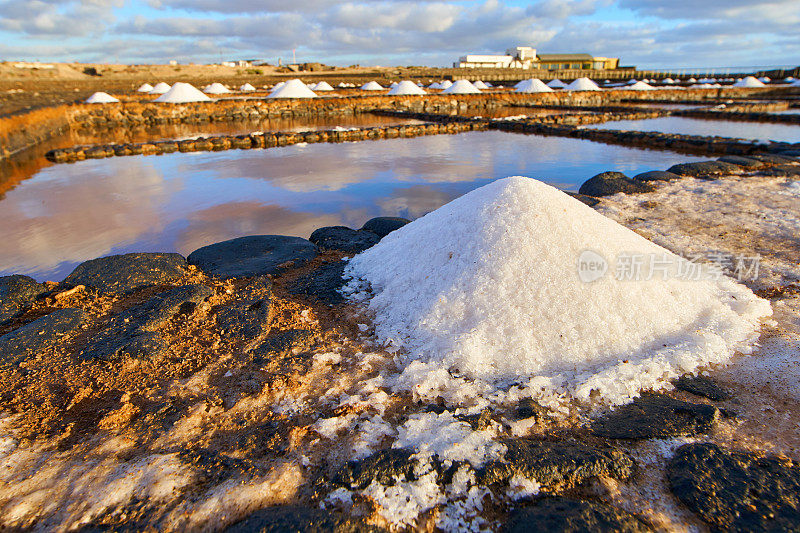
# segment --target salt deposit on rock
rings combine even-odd
[[[380,243],[351,259],[346,270],[353,279],[346,289],[357,300],[366,281],[373,291],[366,308],[373,314],[377,339],[405,348],[397,354],[406,378],[425,380],[434,375],[453,373],[497,387],[511,386],[553,396],[564,395],[586,401],[596,390],[606,402],[620,403],[646,388],[665,386],[668,379],[697,369],[702,365],[726,363],[736,351],[748,354],[759,333],[760,319],[771,314],[770,305],[740,284],[672,254],[549,185],[529,178],[513,177],[496,181],[473,191],[386,236]]]
[[[202,89],[207,94],[226,94],[232,92],[219,82],[215,82]]]
[[[241,86],[240,85],[239,91],[244,92],[252,92],[256,90],[255,87],[248,83],[246,83]]]
[[[600,90],[599,86],[594,82],[590,78],[582,77],[575,80],[565,87],[565,90],[570,91],[596,91]]]
[[[150,94],[164,94],[166,93],[170,90],[171,86],[163,82],[158,82],[153,88],[150,92]]]
[[[104,92],[94,92],[84,103],[115,103],[119,102],[119,100]]]
[[[361,90],[368,91],[376,91],[385,90],[385,88],[383,87],[378,83],[374,81],[369,81],[371,82],[366,83],[360,87]]]
[[[747,76],[741,80],[734,83],[732,87],[744,87],[748,88],[759,87],[763,87],[766,85],[760,81],[752,76]]]
[[[149,92],[153,90],[153,86],[148,83],[144,83],[144,84],[140,86],[137,90],[137,92]]]
[[[473,83],[474,84],[472,85],[478,89],[483,90],[488,89],[491,87],[488,85],[480,80],[477,81]]]
[[[281,86],[274,89],[268,96],[268,98],[315,98],[317,95],[310,89],[299,79],[294,79],[286,82]]]
[[[325,81],[321,81],[310,88],[315,91],[332,91],[334,90],[332,86],[326,82]]]
[[[195,102],[210,101],[209,97],[190,84],[181,82],[176,82],[168,91],[157,98],[153,101],[164,103],[182,103]]]
[[[568,85],[559,79],[557,78],[552,80],[546,84],[549,87],[553,89],[562,89],[566,87]]]
[[[523,81],[519,83],[514,92],[527,93],[553,92],[552,88],[545,84],[540,80],[536,78],[531,78]]]
[[[466,80],[458,80],[443,91],[443,93],[450,94],[479,94],[481,91],[473,85],[470,81]]]
[[[404,80],[390,90],[388,94],[391,95],[426,95],[425,91],[419,87],[414,83],[410,81]]]
[[[632,90],[643,91],[654,90],[654,87],[642,81],[637,81],[637,82],[626,87],[627,90]]]

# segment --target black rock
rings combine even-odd
[[[131,253],[129,254],[109,256],[87,261],[78,265],[64,281],[65,284],[74,286],[83,285],[97,289],[105,293],[122,293],[148,286],[175,282],[186,273],[186,259],[180,255],[173,253]]]
[[[333,479],[335,484],[354,489],[363,490],[374,481],[386,486],[394,485],[396,477],[405,476],[406,480],[411,481],[416,479],[413,472],[417,461],[410,459],[414,452],[406,449],[385,449],[374,453],[362,460],[349,462],[336,473]]]
[[[593,207],[600,203],[600,200],[594,197],[568,191],[563,191],[567,194],[572,197],[591,207]]]
[[[370,532],[377,533],[385,530],[374,526],[368,525],[350,518],[340,518],[331,512],[310,506],[279,505],[265,508],[257,511],[241,521],[224,530],[229,533],[353,533]]]
[[[639,439],[662,438],[702,434],[711,431],[719,418],[719,410],[714,406],[684,402],[662,394],[649,393],[637,398],[631,403],[620,407],[593,422],[592,429],[595,434],[602,437],[624,439]]]
[[[369,220],[362,226],[361,230],[369,231],[376,234],[381,238],[411,222],[410,220],[399,217],[376,217]]]
[[[521,400],[514,411],[514,417],[519,420],[535,417],[538,421],[542,419],[547,415],[548,410],[537,402],[530,398],[526,398]]]
[[[567,488],[580,484],[589,478],[600,476],[612,477],[621,480],[629,479],[635,471],[636,465],[633,459],[625,452],[611,447],[598,447],[575,441],[544,441],[526,438],[504,440],[507,450],[504,461],[493,461],[484,466],[479,473],[479,479],[482,484],[505,483],[516,474],[531,479],[535,479],[544,486],[561,486]]]
[[[699,178],[721,175],[741,174],[742,170],[741,166],[721,161],[701,161],[703,162],[686,163],[673,165],[667,171],[681,176],[696,177],[701,177]]]
[[[306,239],[274,235],[259,235],[238,238],[206,246],[192,252],[188,257],[188,263],[195,265],[209,275],[225,279],[237,277],[247,277],[279,274],[287,268],[300,266],[317,255],[317,247]]]
[[[712,531],[766,532],[771,531],[800,531],[800,466],[788,460],[775,457],[761,457],[754,454],[731,452],[710,443],[687,444],[678,449],[668,466],[667,475],[672,492],[682,503],[709,525]]]
[[[754,154],[747,156],[749,157],[768,164],[775,165],[779,165],[790,164],[796,162],[794,159],[782,155],[774,154]]]
[[[671,172],[663,171],[657,171],[650,171],[641,173],[636,175],[631,179],[638,181],[669,181],[673,180],[680,179],[680,176]]]
[[[239,292],[235,301],[217,312],[217,323],[225,337],[242,339],[246,341],[245,350],[259,343],[269,332],[272,315],[272,304],[271,300],[272,282],[268,277],[263,276],[255,278],[243,288]]]
[[[729,155],[718,158],[718,162],[719,161],[732,164],[748,169],[756,169],[764,167],[764,162],[758,160],[753,158],[749,157],[734,155]]]
[[[368,231],[351,229],[344,226],[331,226],[317,229],[313,232],[309,238],[310,241],[318,246],[322,249],[335,250],[350,253],[359,253],[375,245],[381,239],[375,233]]]
[[[511,513],[509,519],[501,531],[508,533],[590,533],[612,532],[627,533],[640,533],[654,531],[649,525],[630,513],[608,505],[584,500],[577,500],[556,496],[543,498],[528,506],[523,507]]]
[[[193,313],[195,307],[213,294],[211,289],[203,285],[188,285],[174,288],[151,298],[142,304],[127,310],[116,316],[105,329],[94,336],[82,353],[83,357],[88,358],[108,360],[124,356],[139,358],[151,358],[165,353],[168,346],[159,333],[176,315]]]
[[[796,177],[800,176],[800,165],[792,165],[786,164],[784,165],[777,165],[765,170],[761,171],[761,174],[766,176],[787,177]]]
[[[621,192],[627,194],[651,192],[654,188],[650,185],[630,178],[619,172],[604,172],[594,176],[582,184],[579,190],[579,194],[598,197],[616,194]]]
[[[40,352],[53,346],[63,338],[77,332],[89,319],[83,310],[75,308],[68,308],[54,311],[48,315],[39,318],[15,330],[0,337],[0,360],[4,363],[15,363],[35,356]]]
[[[699,376],[685,375],[674,381],[676,389],[707,398],[714,401],[722,401],[730,398],[729,392],[721,387],[714,381],[707,377]]]
[[[29,308],[36,298],[42,294],[47,290],[45,285],[38,283],[32,278],[22,275],[0,276],[0,324],[22,312]]]
[[[344,302],[344,298],[339,291],[345,283],[343,275],[346,264],[344,261],[337,261],[325,263],[310,273],[297,279],[294,283],[290,284],[287,289],[290,294],[307,296],[330,305],[336,305]]]

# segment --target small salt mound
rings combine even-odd
[[[153,86],[148,83],[144,83],[144,84],[140,86],[137,90],[137,92],[150,92],[153,90]]]
[[[697,79],[693,77],[690,77],[690,78],[686,80],[686,82],[691,84],[693,83],[697,83]]]
[[[171,86],[163,82],[158,82],[153,88],[150,92],[150,94],[164,94],[166,93],[170,90]]]
[[[215,82],[204,88],[203,92],[210,94],[226,94],[232,92],[220,83]]]
[[[326,82],[322,81],[311,87],[312,90],[317,91],[332,91],[334,90],[332,86]]]
[[[287,83],[284,81],[282,81],[273,86],[272,89],[274,91],[278,89],[279,89],[285,85]]]
[[[288,81],[283,85],[273,90],[268,96],[268,98],[315,98],[317,95],[310,89],[299,79],[294,79]]]
[[[638,82],[637,81],[635,78],[631,78],[633,79],[628,80],[627,85],[632,85]]]
[[[770,83],[772,79],[766,76],[762,76],[764,77],[759,77],[758,80],[759,81],[765,84]]]
[[[668,77],[663,80],[662,81],[663,84],[673,84],[677,83],[673,79]]]
[[[759,333],[760,319],[771,314],[770,304],[727,276],[699,280],[679,278],[680,271],[693,265],[551,186],[531,178],[513,177],[498,180],[469,193],[386,236],[375,246],[349,260],[346,272],[354,278],[345,291],[354,291],[361,279],[371,284],[372,296],[368,303],[378,340],[406,348],[397,354],[407,370],[423,365],[431,372],[453,372],[503,388],[517,383],[558,395],[560,389],[580,400],[588,400],[595,390],[609,403],[620,403],[645,388],[665,386],[671,377],[696,370],[702,365],[727,362],[736,350],[748,354]],[[638,277],[628,275],[625,264],[640,264],[648,258],[670,267],[648,276],[645,266]],[[579,261],[598,268],[578,271]]]
[[[747,76],[741,80],[734,83],[732,87],[742,87],[746,88],[763,87],[766,85],[760,81],[752,76]]]
[[[552,88],[545,84],[540,80],[536,78],[532,78],[530,79],[524,80],[516,87],[515,92],[524,93],[532,93],[549,92],[553,92]]]
[[[398,82],[392,82],[389,86],[390,89],[392,89],[398,86],[399,85]]]
[[[565,90],[570,91],[597,91],[601,90],[597,84],[590,79],[585,77],[582,77],[575,80],[565,87]]]
[[[439,82],[433,82],[427,87],[430,89],[442,89],[441,83]]]
[[[155,102],[168,103],[184,103],[195,102],[210,101],[209,97],[190,84],[181,82],[176,82],[168,91],[154,100]]]
[[[796,81],[796,78],[789,76],[790,77],[786,77],[783,81],[783,83],[792,83]]]
[[[716,88],[714,85],[706,83],[701,83],[699,84],[695,84],[688,87],[691,89],[711,89]]]
[[[453,85],[453,84],[454,83],[449,80],[445,80],[441,82],[441,85],[442,89],[447,89]]]
[[[479,94],[481,91],[473,85],[470,81],[466,80],[458,80],[449,87],[443,91],[443,93],[450,94]]]
[[[252,92],[256,90],[255,87],[248,83],[246,83],[241,86],[240,85],[239,91],[242,92]]]
[[[556,78],[547,83],[546,85],[551,88],[556,89],[562,89],[568,86],[567,85],[567,84],[562,81],[561,80]]]
[[[410,81],[404,80],[391,89],[388,94],[391,95],[426,95],[425,91],[419,87],[414,83]]]
[[[654,90],[654,87],[642,81],[639,81],[626,87],[627,90],[632,90],[643,91]]]
[[[378,91],[385,90],[385,88],[378,83],[374,81],[369,81],[371,82],[366,83],[360,87],[361,90],[368,91]]]
[[[120,101],[107,93],[103,92],[96,92],[90,96],[85,102],[90,104],[97,103],[117,103]]]
[[[477,81],[473,83],[474,84],[472,85],[478,89],[483,90],[488,89],[491,87],[488,85],[480,80]]]

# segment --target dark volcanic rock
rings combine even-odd
[[[32,278],[22,275],[0,276],[0,324],[29,308],[35,299],[47,290],[45,285],[38,283]]]
[[[248,277],[266,275],[276,275],[291,266],[297,267],[316,256],[318,251],[316,246],[304,238],[273,235],[259,235],[238,238],[206,246],[192,252],[188,257],[188,261],[210,275],[225,279],[236,277]]]
[[[399,217],[376,217],[369,220],[362,226],[361,230],[368,231],[377,234],[381,238],[409,223],[411,220]]]
[[[367,525],[350,518],[340,518],[328,511],[308,506],[299,506],[282,505],[264,508],[253,513],[243,520],[224,530],[229,533],[351,533],[372,532],[377,533],[385,530],[374,526]]]
[[[696,177],[707,177],[721,175],[740,174],[742,170],[741,166],[721,161],[701,161],[703,162],[686,163],[673,165],[667,171],[681,176]]]
[[[760,173],[766,176],[789,177],[795,177],[800,176],[800,165],[777,165],[773,167],[765,170]]]
[[[284,375],[296,372],[306,372],[313,362],[313,358],[309,356],[310,349],[318,340],[317,334],[309,330],[292,329],[290,330],[272,330],[262,343],[252,350],[253,363],[260,365],[265,372],[276,375]]]
[[[714,401],[722,401],[730,398],[729,392],[724,389],[708,377],[685,375],[674,381],[674,384],[677,389],[710,399]]]
[[[570,487],[581,483],[591,477],[604,476],[625,480],[632,476],[637,466],[631,457],[623,451],[608,447],[602,448],[574,441],[544,441],[525,438],[504,440],[507,450],[504,462],[494,461],[487,464],[479,473],[479,479],[483,484],[505,483],[516,474],[533,479],[546,486],[563,485]]]
[[[339,291],[345,282],[343,275],[344,269],[347,264],[343,261],[325,263],[317,269],[306,275],[301,277],[287,287],[288,293],[296,295],[302,295],[311,297],[323,303],[331,305],[336,305],[343,302],[344,298]]]
[[[102,292],[111,293],[126,292],[147,286],[174,282],[181,278],[186,272],[186,260],[181,255],[173,253],[132,253],[121,255],[115,255],[87,261],[79,265],[63,282],[72,286],[83,285],[95,288]]]
[[[776,154],[754,154],[747,157],[749,157],[768,164],[777,165],[789,164],[795,162],[797,162],[789,157]]]
[[[631,179],[638,181],[669,181],[673,180],[680,179],[680,176],[671,172],[663,171],[657,171],[650,171],[641,173],[636,175]]]
[[[360,490],[364,489],[374,481],[386,486],[394,485],[396,477],[405,476],[406,480],[411,481],[416,479],[413,472],[417,461],[410,459],[414,452],[406,449],[385,449],[374,453],[362,460],[349,462],[338,471],[333,479],[334,483],[346,487]]]
[[[579,190],[579,194],[598,197],[616,194],[621,192],[627,194],[643,193],[652,191],[653,187],[651,185],[634,180],[618,172],[604,172],[594,176],[582,184]]]
[[[143,358],[154,357],[165,352],[168,347],[160,334],[160,330],[165,327],[175,315],[192,313],[196,306],[213,294],[211,289],[202,285],[189,285],[174,288],[158,295],[135,307],[122,312],[112,320],[108,327],[93,337],[82,353],[83,357],[107,360],[127,355],[132,357]]]
[[[0,361],[7,363],[14,363],[31,357],[35,357],[37,353],[53,346],[61,339],[78,331],[88,318],[83,310],[74,308],[68,308],[54,311],[48,315],[42,317],[0,337]]]
[[[635,399],[632,403],[619,407],[607,415],[594,421],[591,428],[595,434],[602,437],[625,439],[638,439],[661,438],[702,434],[711,431],[719,418],[719,411],[715,406],[689,403],[677,400],[665,395],[649,393]]]
[[[748,169],[755,169],[762,168],[765,164],[757,159],[749,157],[733,155],[729,155],[718,158],[718,162],[719,161],[739,166]]]
[[[582,500],[577,500],[561,497],[547,497],[537,501],[529,506],[523,507],[513,512],[501,531],[508,533],[567,533],[590,532],[594,533],[609,532],[639,533],[652,531],[651,527],[634,515],[620,509],[604,504]]]
[[[538,420],[542,419],[547,415],[548,410],[537,402],[530,398],[523,398],[514,410],[514,417],[519,420],[535,417]]]
[[[272,316],[272,306],[271,297],[272,281],[264,276],[255,278],[237,293],[237,299],[230,305],[221,309],[217,313],[217,323],[225,337],[230,338],[234,337],[246,340],[246,350],[258,343],[269,333]]]
[[[707,523],[712,531],[800,531],[800,466],[788,460],[775,457],[760,457],[753,454],[730,452],[710,443],[687,444],[678,449],[668,466],[667,474],[672,493],[685,505]]]
[[[381,239],[374,233],[369,231],[355,230],[342,226],[331,226],[317,229],[313,232],[309,238],[310,241],[318,246],[322,249],[335,250],[351,253],[359,253],[375,245]]]
[[[565,191],[568,195],[576,199],[589,206],[589,207],[593,207],[600,203],[600,200],[594,197],[568,191]]]

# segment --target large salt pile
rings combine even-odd
[[[107,93],[103,92],[95,92],[84,102],[89,104],[98,103],[116,103],[120,101]]]
[[[371,82],[366,83],[360,87],[361,90],[368,91],[376,91],[385,90],[385,88],[383,87],[378,83],[374,81],[369,81]]]
[[[470,81],[466,80],[458,80],[443,91],[443,93],[450,94],[479,94],[481,91],[473,85]]]
[[[334,90],[332,86],[325,81],[321,81],[314,85],[314,86],[310,88],[315,91],[332,91]]]
[[[590,78],[582,77],[575,80],[565,87],[565,90],[570,91],[596,91],[600,90],[599,86],[594,82]]]
[[[643,91],[654,90],[654,87],[648,84],[643,81],[638,81],[635,83],[623,88],[627,90],[632,90]]]
[[[530,79],[524,80],[517,85],[515,92],[524,93],[554,92],[552,91],[554,90],[545,84],[540,80],[536,78],[532,78]]]
[[[759,87],[763,87],[766,85],[760,81],[752,76],[747,76],[741,80],[734,83],[732,87],[741,87],[750,88]]]
[[[389,91],[388,95],[422,95],[426,94],[424,90],[419,87],[414,83],[410,81],[405,80],[402,81]]]
[[[159,82],[154,86],[150,92],[150,94],[163,94],[167,93],[170,89],[170,85],[163,82]]]
[[[275,88],[268,96],[268,98],[313,98],[317,95],[310,89],[299,79],[293,79],[284,83],[284,85]]]
[[[140,86],[137,90],[137,92],[141,92],[145,93],[146,92],[150,92],[153,90],[153,86],[148,83],[144,83],[144,84]]]
[[[154,100],[155,102],[166,103],[183,103],[209,101],[209,97],[190,84],[182,82],[176,82],[168,91]]]
[[[256,90],[255,87],[248,83],[246,83],[241,86],[240,85],[239,91],[242,92],[253,92]]]
[[[567,84],[560,80],[561,79],[556,78],[547,83],[546,85],[551,88],[556,89],[562,89],[568,86],[567,85]]]
[[[349,260],[346,272],[353,279],[345,289],[354,299],[367,298],[369,293],[358,292],[370,284],[372,293],[366,308],[373,314],[377,339],[405,349],[397,353],[406,379],[429,380],[429,376],[460,375],[496,387],[536,390],[540,396],[588,399],[594,390],[610,403],[622,402],[646,388],[665,386],[669,379],[708,364],[727,362],[736,351],[748,354],[759,333],[760,319],[771,314],[770,304],[730,278],[719,276],[695,280],[679,276],[681,272],[710,273],[656,245],[551,186],[530,178],[512,177],[496,181],[467,194],[392,233],[375,246]],[[649,259],[655,260],[656,272],[648,274]],[[628,265],[643,265],[639,272],[624,268]]]
[[[215,82],[202,89],[207,94],[226,94],[232,92],[219,82]]]

